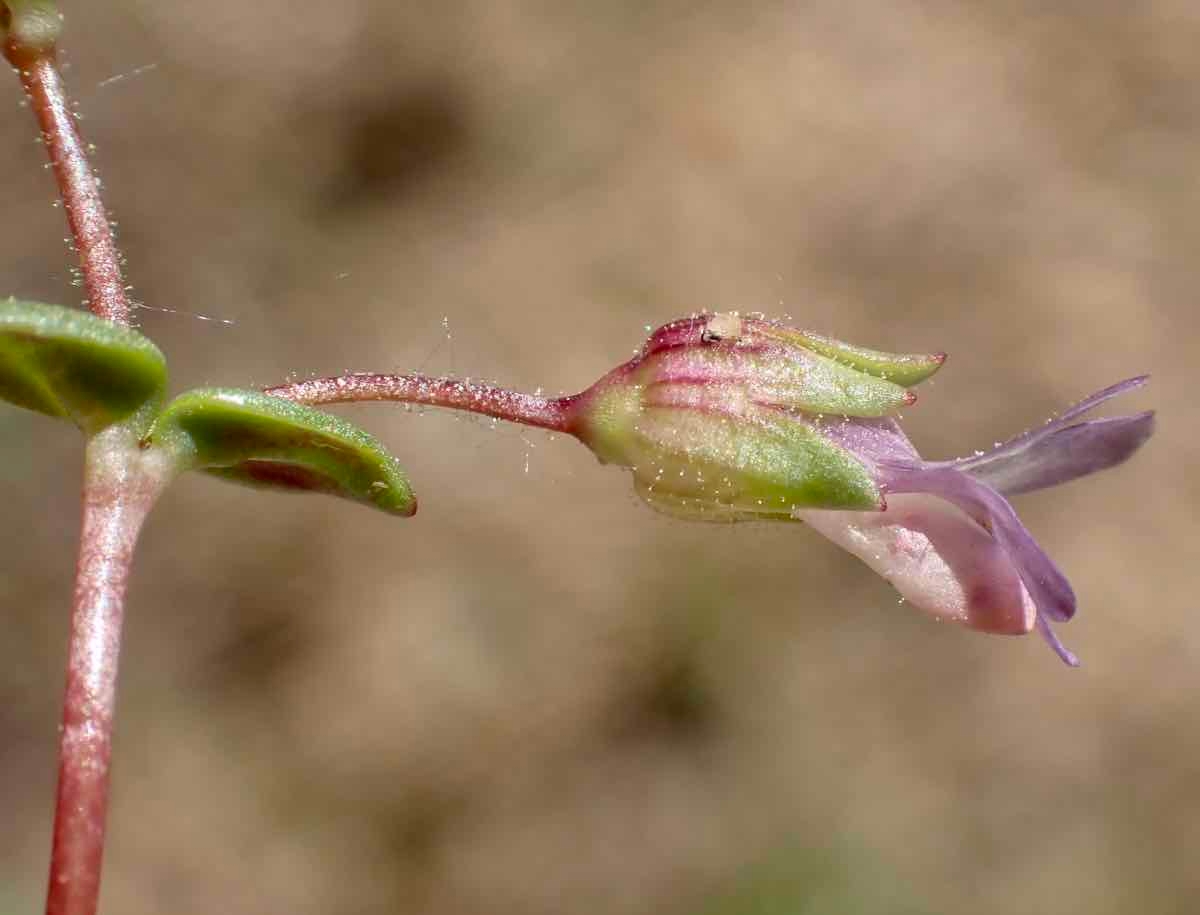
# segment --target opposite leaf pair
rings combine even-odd
[[[11,299],[0,301],[0,398],[25,408],[74,422],[90,437],[116,423],[130,423],[144,449],[160,449],[171,458],[174,471],[201,470],[241,483],[327,493],[365,503],[394,514],[413,515],[416,499],[397,461],[367,432],[328,414],[254,391],[225,389],[198,389],[184,393],[163,407],[167,376],[166,361],[156,346],[140,333],[78,310]]]

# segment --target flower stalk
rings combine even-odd
[[[382,401],[434,406],[470,412],[529,426],[566,433],[572,433],[578,396],[547,398],[540,395],[517,392],[473,380],[410,374],[347,373],[342,375],[318,378],[265,388],[264,393],[309,406],[342,403]]]

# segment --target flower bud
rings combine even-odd
[[[578,435],[604,461],[632,468],[638,493],[658,510],[693,519],[790,518],[792,511],[805,508],[882,509],[884,496],[868,465],[821,430],[824,416],[870,418],[885,416],[916,400],[907,387],[935,372],[945,357],[900,355],[870,351],[737,314],[711,314],[675,321],[657,330],[635,358],[612,372],[580,397]]]

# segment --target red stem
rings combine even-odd
[[[105,832],[116,684],[125,592],[136,538],[146,516],[170,475],[150,463],[160,455],[139,452],[135,435],[118,425],[97,435],[88,445],[85,475],[83,522],[70,628],[66,685],[60,742],[59,775],[46,915],[93,915],[97,910]]]
[[[413,374],[401,375],[362,373],[350,373],[340,376],[326,377],[266,388],[265,393],[308,405],[350,402],[389,401],[430,405],[468,411],[526,425],[573,434],[576,396],[551,398],[511,391],[484,383],[460,379]]]
[[[22,84],[38,121],[55,175],[81,266],[90,309],[96,315],[119,324],[130,325],[130,307],[120,266],[121,262],[98,185],[72,113],[53,50],[33,50],[8,43],[4,49],[6,57],[19,72]]]
[[[125,592],[135,542],[144,519],[169,476],[156,453],[141,453],[134,432],[120,423],[94,436],[87,446],[81,539],[69,636],[67,675],[59,754],[59,772],[46,915],[93,915],[97,912],[106,822],[116,685]],[[59,14],[49,5],[0,3],[0,24],[9,32],[2,51],[18,73],[41,130],[79,258],[90,310],[97,316],[122,325],[130,324],[130,309],[116,246],[99,188],[76,124],[54,56]]]

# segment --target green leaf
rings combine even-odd
[[[417,501],[400,466],[377,439],[357,427],[327,413],[254,391],[231,389],[195,389],[176,398],[161,413],[147,437],[147,444],[158,444],[175,451],[183,469],[199,469],[238,483],[289,490],[325,493],[372,505],[391,514],[410,516],[416,511]]]
[[[150,340],[133,329],[104,320],[82,310],[12,299],[0,300],[0,398],[35,411],[73,421],[90,435],[133,414],[141,407],[160,398],[168,379],[165,358]]]

